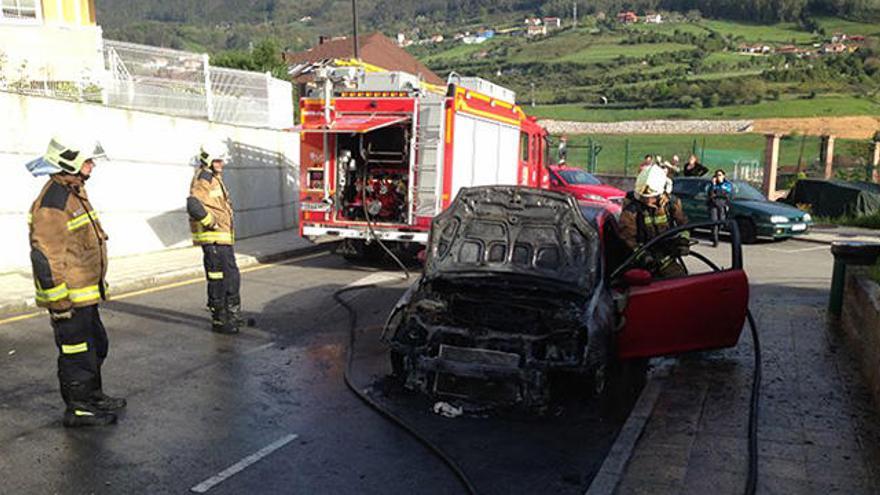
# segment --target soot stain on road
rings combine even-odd
[[[404,420],[455,460],[469,476],[481,493],[549,493],[568,494],[583,493],[599,469],[622,424],[621,420],[600,415],[598,404],[581,393],[572,393],[570,397],[555,402],[552,414],[536,416],[518,410],[494,411],[489,409],[453,418],[442,417],[432,411],[435,400],[421,394],[406,390],[391,376],[387,347],[379,341],[380,327],[358,329],[353,368],[353,380],[383,406]],[[413,441],[414,448],[421,448]]]

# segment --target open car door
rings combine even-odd
[[[627,303],[622,315],[624,323],[616,338],[617,357],[621,359],[644,358],[695,351],[732,347],[737,344],[746,319],[749,293],[747,276],[742,267],[741,247],[738,232],[733,223],[731,239],[731,268],[721,269],[697,252],[690,255],[707,264],[714,271],[670,279],[653,279],[643,270],[629,268],[626,264],[618,270],[627,281],[620,290],[626,293]],[[649,245],[654,245],[690,229],[707,226],[701,224],[694,224],[672,230],[652,241]]]

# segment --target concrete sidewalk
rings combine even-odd
[[[810,242],[828,244],[841,241],[870,242],[880,243],[880,230],[841,226],[815,226],[809,233],[802,236],[797,236],[795,239]]]
[[[107,279],[111,289],[111,294],[120,294],[175,281],[203,276],[202,252],[200,247],[189,247],[145,254],[110,258]],[[241,240],[236,242],[235,248],[237,261],[240,268],[275,261],[299,254],[303,254],[321,249],[321,245],[301,238],[295,231],[291,230]],[[34,286],[30,267],[23,267],[17,270],[0,274],[0,315],[23,312],[36,307],[34,299]]]
[[[760,415],[758,425],[759,459],[758,494],[823,494],[870,495],[880,493],[880,416],[859,372],[857,358],[850,352],[836,323],[827,319],[828,281],[818,276],[830,268],[827,258],[820,262],[819,251],[804,252],[796,248],[784,255],[774,246],[776,259],[753,258],[751,308],[757,321],[763,360]],[[752,340],[746,327],[736,347],[719,351],[694,353],[660,361],[619,441],[618,457],[607,460],[587,494],[591,495],[669,494],[736,495],[743,493],[748,471],[747,428],[754,356]],[[753,256],[768,248],[755,246],[750,248]]]

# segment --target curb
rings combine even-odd
[[[586,490],[585,495],[613,495],[623,477],[627,466],[635,450],[636,445],[652,413],[658,398],[664,386],[663,379],[652,376],[645,385],[636,403],[597,473]]]
[[[111,287],[114,294],[121,295],[156,286],[203,276],[204,270],[201,266],[193,266],[159,273],[133,280],[117,283]],[[329,241],[262,255],[236,255],[236,262],[240,268],[273,263],[297,256],[306,255],[330,249],[340,241]],[[32,296],[20,302],[6,303],[0,303],[0,316],[13,316],[39,309]]]

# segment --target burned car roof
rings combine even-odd
[[[433,220],[424,274],[427,279],[476,276],[492,274],[520,275],[557,284],[563,288],[580,292],[588,291],[595,282],[599,244],[597,231],[584,217],[576,200],[568,194],[539,189],[511,186],[486,186],[461,189],[451,206]]]

